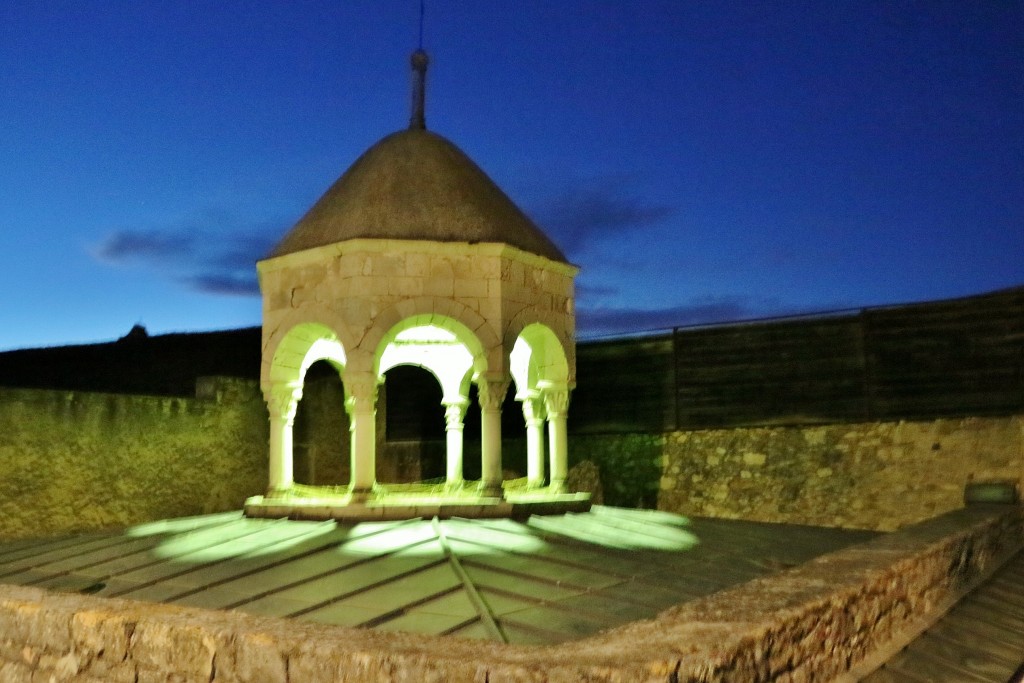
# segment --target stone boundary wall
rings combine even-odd
[[[255,382],[223,378],[200,378],[196,399],[28,389],[0,388],[0,538],[13,539],[125,526],[152,520],[239,509],[247,496],[264,492],[267,479],[267,413]]]
[[[972,481],[1011,481],[1024,488],[1024,415],[1005,417],[978,417],[924,421],[874,422],[820,426],[747,428],[678,432],[646,438],[648,461],[660,454],[662,468],[657,494],[657,508],[681,514],[890,531],[962,506],[965,485]]]
[[[669,609],[653,619],[635,622],[590,638],[548,647],[509,646],[470,640],[362,630],[220,612],[44,591],[27,587],[0,586],[0,679],[7,682],[144,683],[169,680],[191,683],[315,683],[321,681],[537,681],[667,681],[692,683],[829,680],[891,641],[1019,549],[1024,541],[1024,508],[1006,505],[965,508],[886,536],[818,558],[800,567]]]

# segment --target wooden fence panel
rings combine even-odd
[[[676,335],[678,424],[683,428],[713,427],[752,424],[819,423],[865,418],[862,340],[857,317],[784,321],[680,331]]]
[[[570,404],[569,428],[576,433],[629,432],[661,432],[676,429],[675,421],[672,334],[659,336],[584,343],[577,346],[577,385]]]
[[[893,308],[869,310],[865,313],[868,360],[872,368],[872,413],[881,418],[939,417],[950,415],[991,414],[1010,412],[1024,408],[1024,289],[984,297]]]

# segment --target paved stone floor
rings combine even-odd
[[[862,679],[866,683],[972,683],[977,682],[1004,683],[1024,681],[1024,552],[1020,552],[1003,566],[986,582],[959,601],[948,613],[872,674]]]
[[[488,639],[516,643],[557,643],[654,615],[665,608],[789,567],[876,535],[870,532],[711,519],[690,519],[665,513],[595,506],[590,512],[512,520],[416,520],[351,524],[246,518],[239,512],[157,522],[121,531],[0,544],[0,582],[106,596],[219,609],[361,627]]]

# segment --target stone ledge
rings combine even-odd
[[[425,519],[438,518],[492,519],[499,518],[525,519],[532,515],[556,515],[587,512],[591,507],[590,493],[563,493],[531,496],[508,494],[507,498],[455,495],[447,499],[442,495],[425,497],[392,495],[383,501],[347,502],[347,498],[341,496],[335,503],[325,499],[281,498],[257,496],[248,499],[244,506],[244,514],[251,518],[282,518],[311,521],[335,520],[344,522],[389,521],[421,518]]]
[[[826,555],[794,569],[667,610],[653,619],[636,622],[586,639],[545,647],[506,646],[478,641],[353,629],[240,614],[57,593],[25,587],[0,586],[0,671],[14,680],[85,681],[102,680],[263,681],[281,683],[304,681],[576,681],[775,681],[780,683],[833,678],[886,643],[907,624],[927,613],[974,577],[991,570],[998,559],[1023,546],[1021,506],[979,506],[954,512],[873,541]]]

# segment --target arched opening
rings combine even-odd
[[[333,372],[340,376],[344,371],[346,363],[345,352],[336,334],[327,326],[310,322],[297,325],[290,329],[278,343],[271,358],[269,371],[263,388],[270,415],[270,453],[268,489],[272,492],[290,491],[294,486],[294,424],[308,370],[319,361],[328,368],[324,372]],[[344,426],[339,424],[339,433]]]
[[[378,479],[384,482],[408,483],[417,481],[440,482],[445,479],[445,409],[442,404],[443,392],[440,384],[434,375],[420,366],[401,364],[384,371],[384,386],[386,456],[378,459]]]
[[[416,441],[421,452],[432,453],[436,448],[431,442],[439,427],[443,430],[444,446],[442,481],[448,491],[461,489],[467,479],[465,468],[465,438],[466,416],[471,404],[471,387],[487,369],[487,361],[483,347],[476,335],[463,324],[452,318],[435,314],[421,314],[404,319],[385,334],[378,346],[376,357],[377,374],[386,381],[389,370],[399,378],[418,383],[399,396],[395,386],[390,392],[393,411],[401,410],[426,428],[418,430]],[[423,373],[404,369],[409,366],[420,368],[432,375],[440,392],[430,388]],[[490,469],[481,466],[481,470],[500,486],[500,456],[495,477],[493,462]],[[392,420],[396,425],[390,436],[399,437],[399,415],[396,411]],[[432,474],[435,468],[431,454],[427,472]],[[392,457],[404,450],[396,444]],[[435,478],[423,476],[421,480]]]
[[[349,483],[350,475],[349,448],[349,418],[345,408],[344,387],[337,369],[325,360],[318,360],[311,364],[302,380],[302,395],[296,410],[293,439],[293,471],[295,483],[311,486],[344,486]]]
[[[526,463],[528,488],[538,488],[546,484],[558,491],[563,487],[567,471],[568,451],[566,429],[569,396],[568,375],[568,363],[564,348],[552,330],[543,324],[533,323],[525,327],[517,338],[510,356],[510,369],[516,388],[516,400],[521,402],[526,434]],[[545,476],[545,459],[549,465]]]

